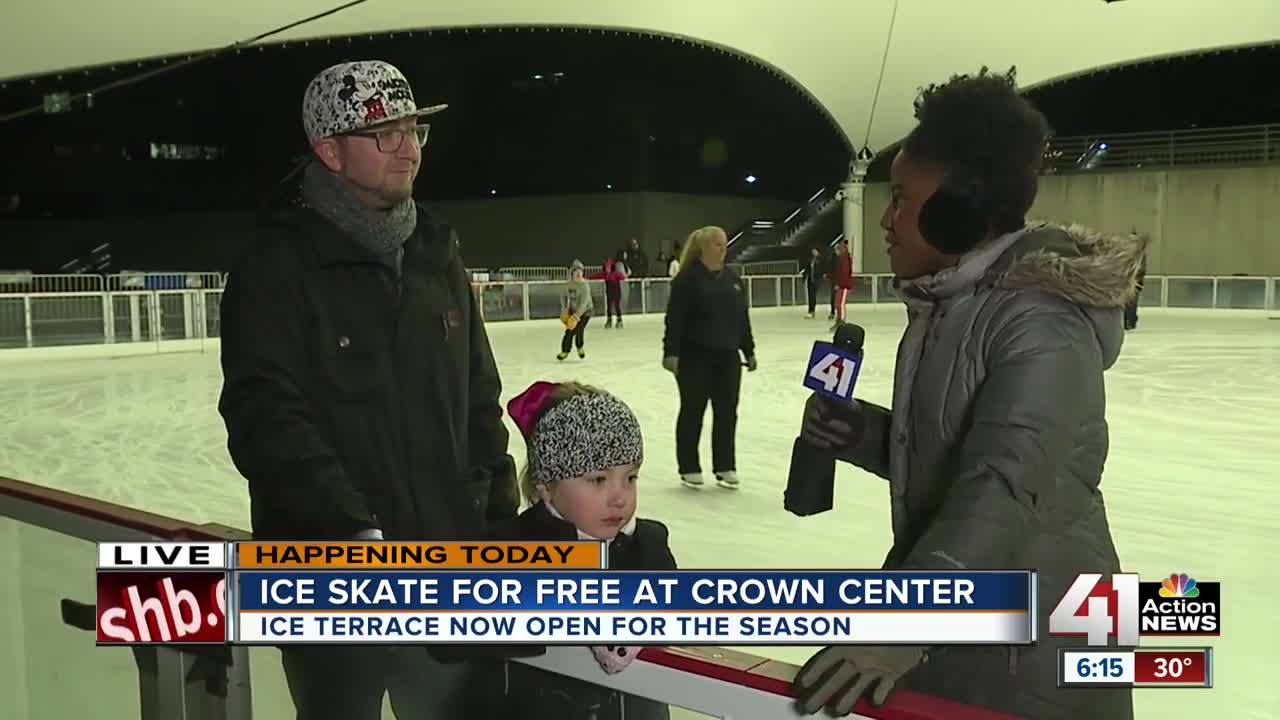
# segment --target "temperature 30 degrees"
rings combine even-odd
[[[1139,648],[1134,651],[1134,683],[1135,687],[1152,686],[1177,686],[1212,687],[1212,648]]]

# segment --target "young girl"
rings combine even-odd
[[[574,260],[570,268],[570,280],[561,299],[561,319],[566,329],[561,342],[561,350],[556,359],[563,361],[568,356],[571,345],[576,344],[579,358],[585,358],[584,341],[584,334],[593,310],[593,302],[589,287],[584,278],[584,266],[580,261]]]
[[[643,458],[643,441],[638,421],[626,403],[601,390],[572,382],[555,384],[539,381],[509,402],[507,410],[522,432],[528,448],[528,461],[520,479],[523,492],[532,505],[516,518],[494,529],[494,539],[512,541],[608,540],[610,569],[659,571],[677,569],[668,542],[668,529],[657,521],[635,518],[637,477]],[[521,718],[623,717],[632,720],[666,720],[670,715],[666,705],[517,663],[508,664],[508,701]],[[591,650],[607,673],[624,669],[639,651],[638,647],[592,647]]]
[[[603,272],[593,273],[587,277],[591,279],[601,279],[605,281],[607,308],[607,318],[605,328],[613,328],[613,319],[616,313],[619,328],[622,328],[622,285],[627,278],[619,262],[609,257],[604,263]]]

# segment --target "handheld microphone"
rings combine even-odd
[[[806,370],[804,386],[829,397],[833,405],[847,405],[852,412],[852,400],[856,378],[862,362],[865,330],[856,324],[840,323],[836,329],[833,343],[815,342]],[[833,509],[836,454],[830,450],[814,446],[802,436],[796,438],[793,447],[787,485],[784,495],[784,509],[799,516],[809,516]]]

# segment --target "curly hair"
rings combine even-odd
[[[991,73],[985,65],[976,75],[955,75],[947,82],[922,88],[914,103],[917,124],[903,142],[903,149],[912,159],[937,168],[950,175],[964,174],[981,186],[978,201],[994,232],[1001,234],[1021,228],[1037,193],[1037,181],[1050,131],[1046,117],[1016,91],[1016,67],[1003,74]]]

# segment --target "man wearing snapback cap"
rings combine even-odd
[[[263,224],[249,254],[229,276],[221,303],[223,388],[219,408],[227,427],[230,456],[249,484],[254,538],[270,540],[443,540],[483,538],[489,522],[516,515],[519,497],[499,402],[500,382],[489,342],[460,258],[456,233],[411,198],[429,127],[419,121],[447,106],[417,107],[411,87],[400,70],[380,60],[338,64],[319,73],[304,92],[303,125],[314,156],[304,170],[297,204]],[[380,719],[383,694],[388,692],[398,718],[462,717],[468,680],[478,672],[474,663],[439,664],[421,647],[300,646],[282,649],[285,675],[300,718]]]

